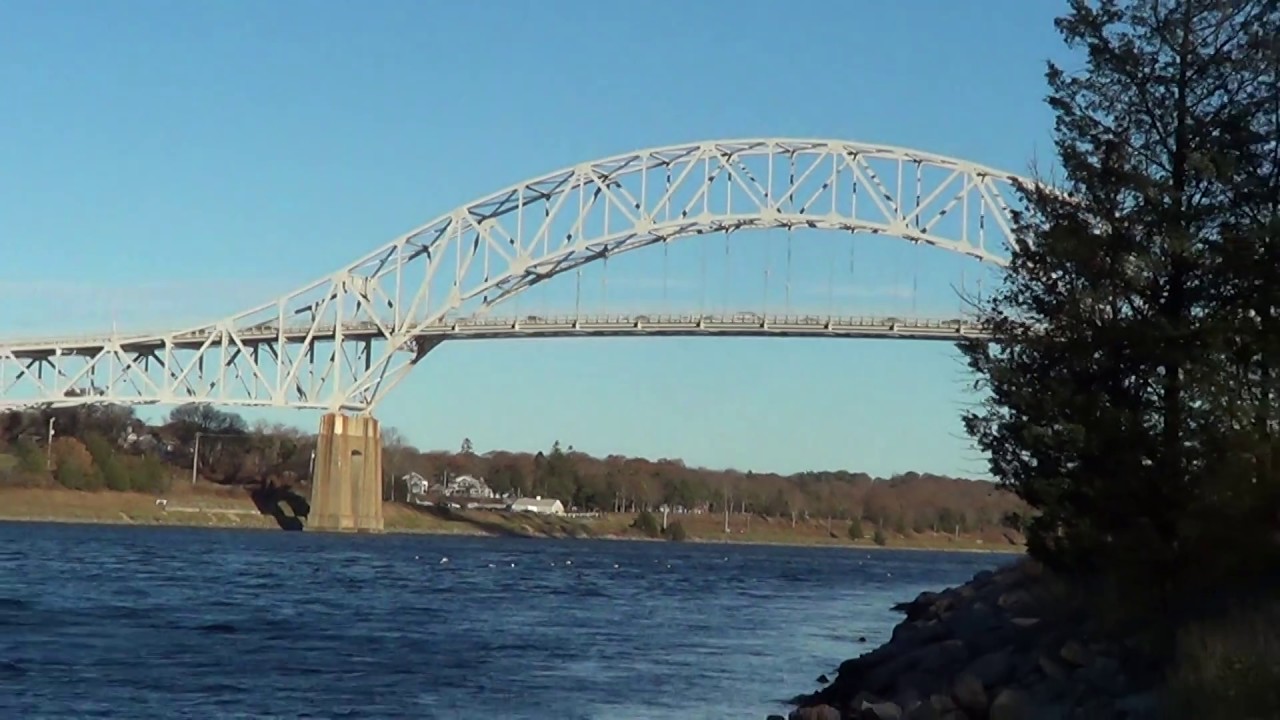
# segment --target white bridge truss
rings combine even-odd
[[[582,164],[518,184],[440,216],[332,274],[275,301],[208,325],[163,333],[0,342],[0,408],[104,402],[137,404],[206,402],[228,405],[310,408],[367,412],[436,345],[447,339],[609,335],[758,335],[948,339],[983,331],[962,320],[736,315],[490,318],[490,309],[537,284],[586,264],[634,250],[694,236],[748,229],[805,228],[896,236],[913,243],[926,243],[1001,267],[1013,242],[1011,204],[1025,179],[987,167],[907,149],[829,140],[760,139],[706,142],[645,150]]]

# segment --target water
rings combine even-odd
[[[784,699],[814,688],[816,676],[885,639],[897,618],[889,606],[921,591],[958,583],[1005,560],[999,555],[651,543],[397,536],[348,536],[223,530],[0,524],[0,718],[288,718],[303,717],[588,719],[755,718],[785,710]]]

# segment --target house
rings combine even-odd
[[[562,502],[557,499],[544,498],[538,496],[534,498],[519,498],[512,502],[509,508],[515,512],[530,512],[542,514],[565,515],[565,508]]]
[[[118,439],[117,445],[132,451],[141,452],[151,452],[160,451],[167,454],[173,454],[178,448],[178,442],[170,437],[163,436],[161,432],[143,425],[140,429],[130,424]]]
[[[429,482],[418,473],[411,472],[401,477],[401,479],[405,486],[407,498],[410,502],[421,504],[425,503],[425,496],[429,491]]]
[[[476,498],[492,498],[497,495],[487,484],[483,478],[479,478],[469,475],[461,475],[451,479],[446,478],[443,487],[443,494],[447,496],[460,496]]]

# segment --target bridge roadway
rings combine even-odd
[[[955,341],[963,337],[983,337],[986,333],[976,324],[959,318],[943,319],[861,316],[775,315],[738,313],[728,314],[553,316],[527,315],[523,317],[475,317],[448,319],[420,328],[417,337],[456,340],[571,337],[682,336],[873,338]],[[215,326],[183,333],[135,333],[113,336],[47,337],[0,342],[0,353],[15,358],[45,358],[55,354],[77,356],[97,353],[109,346],[138,353],[153,349],[198,350],[222,331]],[[272,324],[234,330],[233,335],[246,346],[275,343],[333,342],[340,337],[334,324],[286,326],[282,332]],[[387,335],[387,330],[374,323],[343,324],[340,336],[343,341],[379,340]]]

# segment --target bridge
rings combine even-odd
[[[843,235],[881,235],[970,257],[988,266],[1003,267],[1014,240],[1011,202],[1026,179],[974,163],[904,148],[843,141],[777,138],[711,141],[642,150],[580,164],[516,184],[448,212],[322,278],[277,299],[215,322],[159,332],[0,340],[0,409],[97,403],[160,404],[191,403],[323,409],[313,490],[313,528],[381,529],[381,440],[373,411],[381,399],[441,342],[478,339],[604,336],[758,336],[953,340],[986,332],[965,318],[869,317],[841,314],[749,312],[654,312],[542,314],[492,312],[518,304],[521,295],[546,281],[625,254],[722,233],[727,246],[741,230],[822,230]]]

